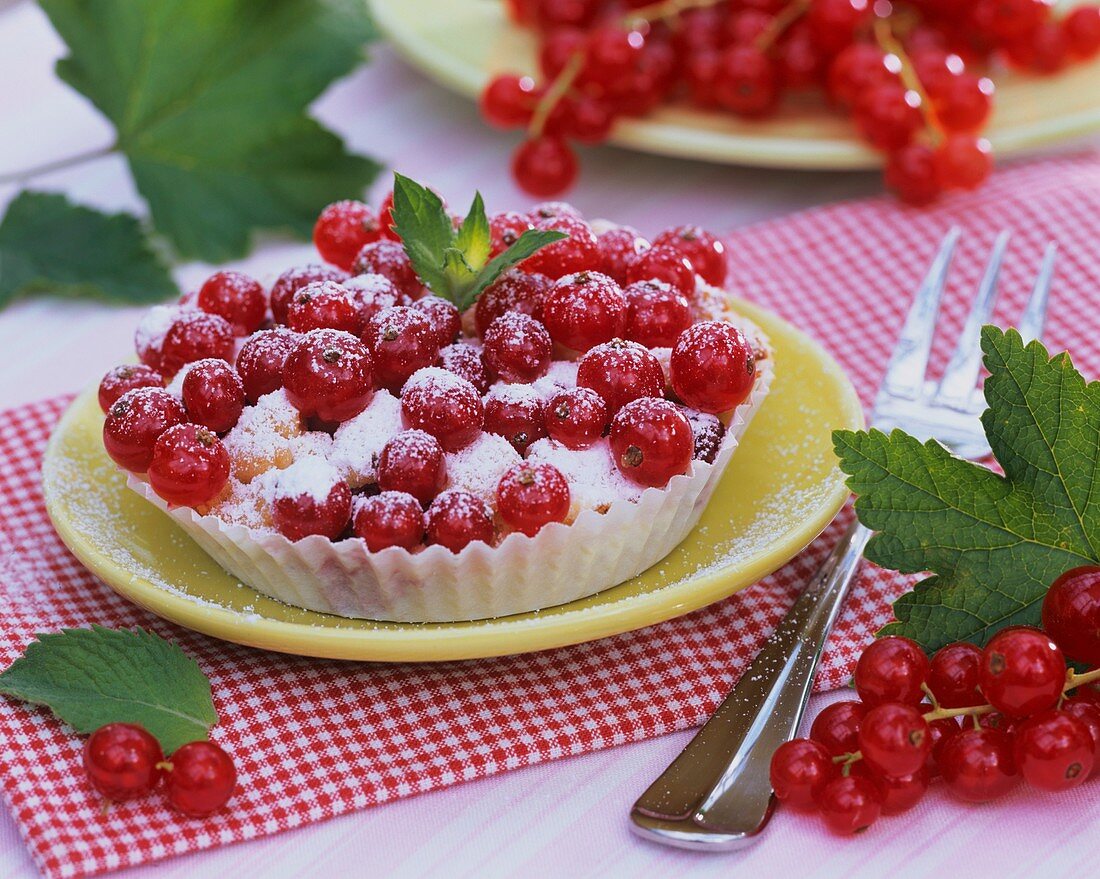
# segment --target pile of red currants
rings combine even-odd
[[[801,810],[818,812],[829,829],[842,836],[866,830],[882,814],[903,813],[918,803],[934,777],[941,775],[950,793],[967,802],[986,802],[1008,793],[1021,777],[1036,789],[1058,792],[1076,788],[1100,770],[1100,597],[1100,567],[1084,567],[1067,572],[1051,586],[1043,606],[1043,630],[1019,625],[1001,630],[982,649],[964,641],[947,645],[929,658],[915,642],[903,637],[886,637],[872,643],[858,659],[853,681],[860,700],[837,701],[821,711],[812,723],[809,738],[791,740],[776,751],[771,763],[771,783],[782,804]],[[1081,674],[1067,669],[1066,657],[1095,669]]]
[[[660,0],[507,0],[511,18],[537,32],[540,77],[506,74],[492,78],[481,96],[481,115],[497,127],[526,129],[528,136],[514,154],[512,172],[520,187],[539,197],[557,196],[574,182],[579,167],[570,142],[598,143],[607,139],[617,118],[644,116],[665,102],[680,101],[746,118],[766,117],[778,110],[785,93],[818,89],[838,111],[849,113],[862,138],[885,155],[885,181],[902,199],[913,204],[928,204],[944,190],[976,188],[993,167],[989,143],[980,134],[991,112],[994,84],[986,74],[1002,65],[1044,75],[1100,54],[1100,6],[1086,4],[1056,16],[1048,0]]]
[[[196,818],[206,817],[224,806],[236,788],[237,774],[232,758],[216,744],[203,740],[187,743],[180,747],[166,760],[159,742],[141,726],[125,723],[110,723],[99,728],[88,738],[83,753],[84,770],[93,788],[109,802],[119,802],[144,797],[161,787],[169,806],[183,815]]]

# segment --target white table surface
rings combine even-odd
[[[1014,877],[1090,875],[1095,869],[1100,820],[1093,783],[1091,797],[1045,798],[1038,818],[1023,790],[995,806],[965,809],[935,791],[908,817],[883,822],[858,841],[827,838],[814,820],[780,813],[759,845],[734,855],[700,855],[666,849],[633,838],[627,828],[627,811],[635,798],[689,739],[685,733],[529,768],[392,803],[285,834],[126,871],[128,878],[251,875],[274,879],[313,876],[725,877],[738,875],[840,877],[955,875]],[[371,64],[333,87],[314,108],[318,117],[343,135],[353,147],[432,185],[457,205],[464,205],[478,187],[492,210],[524,206],[531,201],[513,187],[507,175],[508,155],[515,139],[484,127],[471,104],[444,91],[408,68],[385,46],[377,46]],[[570,197],[585,213],[612,217],[651,234],[668,225],[691,221],[722,231],[808,206],[879,191],[877,175],[763,171],[653,158],[609,148],[586,151],[580,187]],[[64,48],[37,7],[25,2],[0,10],[0,175],[110,143],[111,130],[85,100],[56,79],[51,66]],[[41,299],[16,304],[0,314],[0,408],[78,389],[103,373],[129,351],[137,310]],[[36,179],[33,184],[100,207],[141,211],[122,159],[111,157]],[[267,279],[289,264],[311,258],[306,245],[268,239],[240,267]],[[6,811],[0,808],[0,878],[27,879],[38,875]],[[202,280],[210,268],[192,264],[177,271],[184,287]],[[16,194],[16,186],[0,186],[0,207]],[[840,694],[814,698],[810,716],[831,700]],[[383,175],[374,190],[375,201],[388,185]]]

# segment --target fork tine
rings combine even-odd
[[[964,411],[970,409],[981,366],[980,332],[983,325],[989,322],[997,296],[1000,269],[1010,236],[1008,232],[1002,232],[997,238],[974,302],[933,401],[933,405],[944,405]]]
[[[1041,338],[1045,325],[1050,289],[1053,277],[1057,246],[1052,242],[1047,245],[1041,265],[1030,297],[1020,320],[1018,329],[1025,342]]]
[[[914,299],[883,379],[883,391],[894,398],[916,399],[922,389],[941,299],[945,286],[948,267],[961,232],[958,227],[952,227],[945,236],[925,278]]]

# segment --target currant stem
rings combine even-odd
[[[114,143],[108,146],[82,152],[60,159],[22,170],[0,175],[0,185],[5,185],[13,183],[23,183],[35,177],[65,169],[101,158],[115,152],[117,148]]]
[[[1070,671],[1067,674],[1067,683],[1064,692],[1095,681],[1100,681],[1100,667],[1080,674]]]
[[[810,6],[811,0],[791,0],[775,17],[764,31],[758,36],[752,45],[759,51],[766,51],[790,26],[807,12]]]
[[[919,97],[919,109],[924,120],[926,129],[933,146],[939,146],[945,138],[944,131],[929,97],[904,47],[893,31],[889,16],[874,20],[873,30],[877,44],[886,52],[897,57],[901,66],[899,76],[906,89],[915,92]]]
[[[972,716],[976,717],[985,714],[993,712],[995,710],[992,705],[985,705],[973,706],[958,708],[938,708],[928,712],[923,715],[924,719],[929,722],[947,718],[967,716]]]
[[[572,54],[537,105],[528,128],[529,137],[536,138],[541,136],[550,114],[561,99],[565,97],[571,88],[584,65],[584,53],[578,50]]]
[[[933,705],[933,710],[922,715],[926,721],[931,722],[946,718],[966,716],[972,716],[976,719],[980,715],[991,713],[995,710],[993,706],[988,704],[950,709],[939,707],[928,685],[923,683],[922,689],[928,696]],[[1066,684],[1063,688],[1063,696],[1069,691],[1086,684],[1096,681],[1100,681],[1100,667],[1083,673],[1076,673],[1071,670],[1067,670]]]
[[[674,17],[685,11],[714,6],[726,1],[724,0],[658,0],[660,1],[633,10],[624,17],[623,21],[624,25],[629,27],[631,23],[641,21],[652,22]]]

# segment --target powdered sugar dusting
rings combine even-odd
[[[482,499],[494,510],[496,509],[496,487],[505,471],[514,464],[520,462],[522,458],[505,438],[492,433],[482,433],[477,439],[459,451],[446,454],[447,477],[447,488],[464,490]]]
[[[278,475],[275,481],[271,499],[308,497],[317,505],[324,504],[333,488],[342,479],[336,469],[328,460],[314,456],[306,456],[296,461]]]
[[[303,433],[299,412],[290,402],[282,388],[259,398],[256,405],[244,409],[237,424],[222,440],[230,456],[233,474],[239,481],[247,483],[261,473],[272,468],[286,468],[293,460],[291,440]]]
[[[378,456],[387,441],[402,430],[400,401],[386,390],[378,390],[365,410],[339,427],[333,436],[332,461],[353,489],[375,482]]]
[[[571,450],[552,439],[546,438],[535,442],[527,449],[527,459],[532,462],[542,462],[551,464],[559,470],[569,483],[571,498],[570,522],[582,509],[606,510],[609,505],[618,500],[637,501],[643,489],[626,479],[614,465],[607,438],[601,438],[589,448],[580,450]]]
[[[546,402],[560,391],[576,385],[578,365],[577,361],[559,360],[553,360],[547,373],[539,378],[529,386]]]

